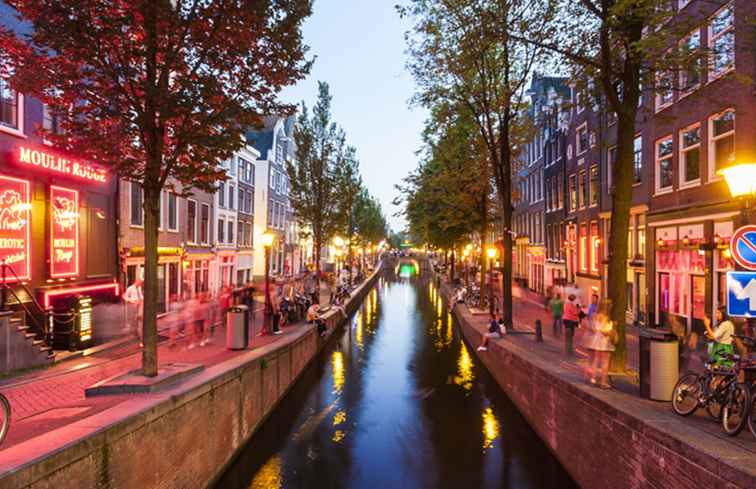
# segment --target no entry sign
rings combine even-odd
[[[756,271],[756,225],[746,225],[736,230],[730,242],[731,253],[734,260],[742,267],[747,270]]]

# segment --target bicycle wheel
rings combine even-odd
[[[756,383],[753,383],[751,390],[751,400],[750,411],[747,422],[750,431],[753,436],[756,437]]]
[[[10,404],[8,400],[4,395],[0,394],[0,442],[1,444],[8,432],[10,424],[11,416],[11,408]]]
[[[679,379],[673,390],[672,397],[672,407],[675,413],[682,416],[687,416],[695,412],[698,407],[699,398],[701,394],[702,389],[699,376],[694,373],[688,373]]]
[[[708,400],[706,406],[706,410],[710,417],[718,421],[722,419],[722,405],[719,399],[713,397]]]
[[[751,395],[748,385],[743,383],[738,383],[732,386],[723,404],[722,413],[722,426],[724,431],[730,436],[735,436],[739,434],[745,426],[750,408]]]

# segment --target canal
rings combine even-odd
[[[402,267],[396,274],[388,272],[379,280],[343,332],[306,372],[217,483],[217,489],[336,488],[564,488],[577,487],[461,339],[453,320],[434,285],[414,276],[412,267]]]

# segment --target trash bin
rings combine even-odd
[[[226,348],[233,350],[246,348],[249,342],[248,323],[248,308],[244,305],[234,305],[228,309],[226,324]]]
[[[641,328],[639,332],[639,357],[640,392],[641,397],[662,401],[670,401],[673,389],[679,377],[679,345],[677,336],[667,329],[659,329]]]

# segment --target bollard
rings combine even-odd
[[[541,321],[542,320],[538,319],[535,322],[535,340],[538,342],[543,342],[542,331],[542,326]]]

